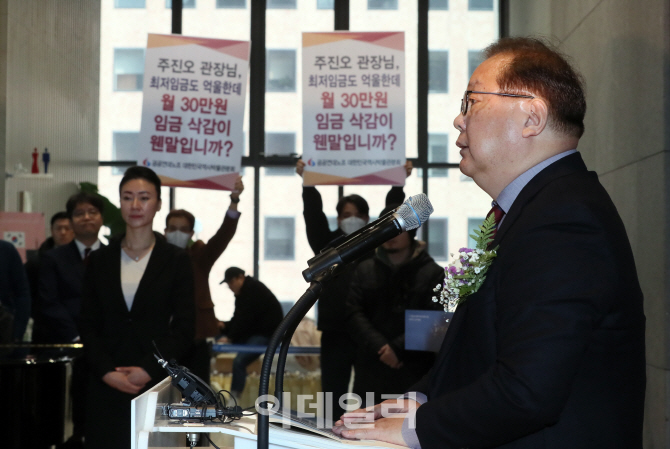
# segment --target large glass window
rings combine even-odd
[[[115,161],[137,161],[137,151],[139,143],[139,132],[113,132],[113,152],[112,159]],[[120,167],[113,167],[113,174],[121,174],[124,172],[124,168]]]
[[[483,60],[483,52],[480,50],[468,50],[468,79],[470,78],[475,70],[478,66]]]
[[[250,78],[265,80],[266,92],[264,109],[255,112],[264,115],[264,129],[252,129],[253,133],[265,133],[265,146],[252,147],[246,142],[242,172],[245,188],[239,207],[242,214],[236,235],[215,265],[210,276],[210,287],[218,318],[226,320],[232,315],[234,299],[229,289],[218,284],[228,266],[239,266],[265,283],[281,300],[294,301],[307,288],[300,273],[314,254],[307,241],[303,215],[302,180],[295,172],[294,155],[302,153],[302,73],[298,64],[302,59],[302,31],[333,31],[335,15],[342,3],[334,0],[268,0],[265,15],[266,73],[250,66]],[[472,67],[469,49],[482,49],[494,41],[498,33],[497,1],[487,2],[490,13],[466,12],[472,1],[429,0],[428,48],[432,49],[429,66],[420,69],[430,77],[428,101],[428,140],[425,148],[417,146],[417,130],[421,128],[417,106],[418,43],[419,31],[418,0],[397,0],[349,1],[349,26],[352,31],[405,31],[405,152],[417,168],[406,181],[405,194],[427,193],[435,209],[428,233],[423,234],[439,264],[446,261],[440,254],[468,245],[468,217],[481,217],[490,207],[490,198],[472,182],[465,182],[457,168],[436,167],[424,164],[459,162],[460,158],[452,123],[459,110],[460,100]],[[101,3],[101,44],[99,157],[101,161],[135,160],[132,141],[141,125],[142,96],[136,93],[142,88],[144,49],[148,33],[170,34],[170,15],[167,0],[107,0]],[[186,10],[182,26],[183,35],[250,41],[252,2],[245,0],[184,0]],[[229,201],[229,191],[175,188],[174,207],[187,209],[196,215],[196,238],[208,241],[219,228]],[[384,208],[389,185],[356,186],[343,187],[343,194],[359,193],[369,202],[371,220]],[[118,204],[118,184],[125,167],[101,166],[97,182],[102,193]],[[337,227],[335,206],[341,190],[336,186],[317,186],[331,231]],[[165,216],[169,211],[169,195],[167,187],[163,191],[163,209],[153,225],[162,232]],[[251,120],[247,101],[243,129],[248,139]],[[116,50],[135,50],[135,55],[123,54],[118,59]],[[138,11],[125,8],[146,8]]]
[[[145,0],[115,0],[115,8],[145,8]]]
[[[235,9],[246,8],[246,0],[216,0],[216,7],[219,8],[228,8]]]
[[[436,260],[448,260],[448,218],[433,218],[431,217],[429,221],[430,233],[430,242],[428,248],[428,253]]]
[[[182,8],[187,9],[197,8],[196,7],[196,0],[182,0]],[[166,0],[166,8],[172,8],[172,0]]]
[[[334,0],[317,0],[317,9],[333,9],[334,7]]]
[[[448,93],[448,81],[449,67],[448,60],[449,52],[444,50],[432,50],[429,54],[429,93]]]
[[[265,217],[265,245],[264,254],[266,260],[292,260],[296,257],[294,256],[295,238],[295,217]]]
[[[265,151],[266,157],[279,156],[290,156],[294,155],[296,151],[295,144],[296,137],[294,133],[266,132],[265,135]],[[294,173],[294,167],[268,167],[264,170],[266,175],[275,176],[292,176]]]
[[[296,50],[268,50],[266,62],[266,88],[267,92],[296,92]]]
[[[472,11],[493,11],[493,0],[468,0],[468,9]]]
[[[388,10],[398,10],[398,0],[368,0],[368,9],[373,10],[377,9]]]
[[[475,230],[479,228],[483,222],[485,218],[468,218],[467,226],[467,230],[468,248],[475,248],[476,244],[474,240],[471,236]]]
[[[448,135],[444,134],[430,133],[428,141],[428,163],[448,163]],[[429,170],[429,177],[443,177],[448,176],[448,169],[442,168],[433,168]]]
[[[297,0],[267,0],[267,9],[296,9]]]
[[[144,60],[144,49],[124,49],[114,49],[114,90],[119,91],[141,91],[143,86]]]

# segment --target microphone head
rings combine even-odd
[[[427,221],[430,215],[434,210],[428,198],[425,194],[421,193],[419,194],[410,196],[396,211],[395,214],[397,215],[404,221],[405,225],[403,231],[412,230],[417,228]]]

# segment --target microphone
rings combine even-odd
[[[342,243],[335,247],[329,247],[308,261],[308,268],[302,272],[305,281],[310,282],[319,274],[325,270],[354,261],[385,242],[405,231],[416,229],[426,222],[434,209],[424,193],[409,197],[402,205],[352,234]]]

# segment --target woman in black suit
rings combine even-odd
[[[133,398],[166,377],[166,372],[158,365],[154,356],[153,341],[166,359],[182,359],[195,336],[192,268],[187,254],[181,249],[166,242],[163,236],[152,230],[154,215],[161,207],[160,180],[153,171],[145,167],[131,167],[126,172],[120,184],[121,213],[126,225],[126,235],[111,239],[110,244],[91,255],[85,276],[80,328],[90,367],[89,389],[87,412],[86,446],[95,449],[106,448],[115,449],[130,447],[130,403]]]

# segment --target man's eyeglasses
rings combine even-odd
[[[463,97],[461,101],[461,113],[464,117],[467,114],[469,102],[469,96],[471,93],[482,94],[488,94],[509,97],[527,98],[531,99],[535,98],[534,96],[526,95],[515,94],[494,92],[472,91],[466,90]]]

